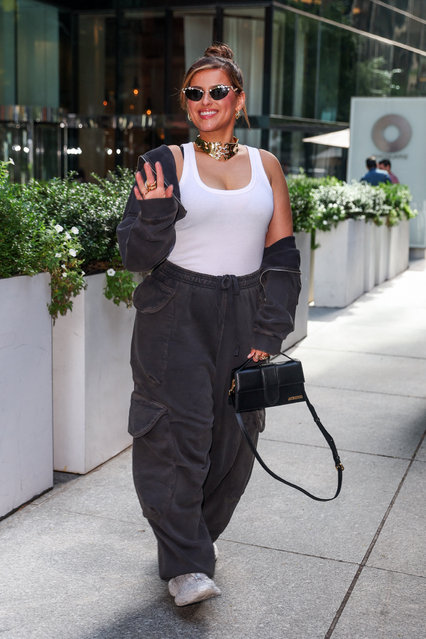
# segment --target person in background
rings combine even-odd
[[[360,182],[366,182],[374,186],[375,186],[382,182],[388,183],[392,182],[387,172],[383,170],[377,168],[377,164],[375,156],[371,156],[366,159],[366,166],[368,170],[366,174],[361,178]]]
[[[379,169],[383,170],[387,172],[390,179],[393,184],[398,183],[399,183],[399,179],[398,178],[391,170],[391,163],[389,159],[383,159],[379,161],[378,165]]]

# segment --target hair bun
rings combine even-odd
[[[204,55],[206,57],[217,57],[234,61],[234,55],[232,49],[227,45],[223,43],[214,43],[205,50]]]

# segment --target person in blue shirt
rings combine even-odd
[[[391,180],[387,171],[383,170],[377,168],[377,164],[375,156],[371,156],[366,159],[366,166],[368,170],[366,174],[361,178],[360,182],[366,182],[374,186],[375,186],[382,182],[391,183]]]

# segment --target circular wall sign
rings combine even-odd
[[[389,114],[378,119],[373,126],[371,134],[373,141],[377,148],[384,152],[396,152],[405,148],[409,142],[412,136],[412,129],[410,124],[406,118],[400,115],[394,114]],[[388,129],[392,130],[397,129],[397,138],[390,140],[385,137],[386,132]]]

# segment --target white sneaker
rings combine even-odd
[[[215,560],[216,562],[219,556],[219,551],[217,546],[216,543],[213,543],[214,555]]]
[[[183,606],[199,602],[216,596],[221,595],[221,591],[215,584],[213,580],[203,573],[187,573],[189,574],[180,575],[169,580],[168,585],[169,592],[175,599],[176,606]]]

